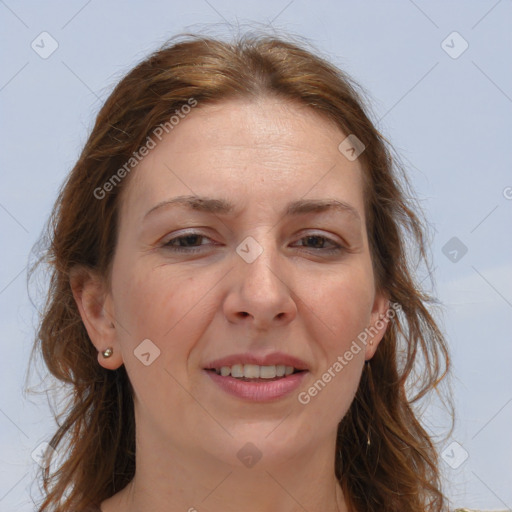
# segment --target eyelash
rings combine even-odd
[[[171,245],[174,242],[191,237],[199,237],[203,239],[210,238],[205,235],[195,232],[191,232],[171,239],[162,245],[163,248],[176,252],[194,254],[202,251],[201,246],[208,244],[202,244],[198,247],[186,247]],[[318,234],[311,234],[300,238],[299,240],[302,241],[308,238],[315,238],[322,239],[334,245],[334,247],[328,248],[308,248],[314,251],[322,251],[323,253],[328,255],[338,253],[344,249],[341,245],[335,242],[329,238]]]

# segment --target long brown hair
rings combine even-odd
[[[70,270],[78,265],[94,269],[108,281],[116,242],[121,192],[126,186],[131,169],[125,165],[153,135],[156,126],[165,125],[171,130],[170,117],[193,100],[200,106],[229,99],[269,96],[306,105],[337,125],[344,134],[354,134],[366,147],[360,157],[364,171],[364,193],[368,235],[377,288],[386,291],[391,301],[401,305],[401,309],[389,325],[372,361],[365,366],[356,396],[338,428],[335,470],[349,506],[358,511],[401,512],[446,511],[437,451],[431,437],[420,423],[414,404],[435,389],[448,373],[449,356],[445,340],[427,306],[435,301],[416,281],[416,264],[408,250],[416,247],[418,259],[428,263],[426,227],[410,191],[410,184],[390,145],[376,129],[359,87],[345,74],[302,42],[271,35],[242,35],[229,42],[197,35],[179,36],[139,64],[122,79],[99,112],[91,134],[77,162],[60,191],[48,224],[46,248],[31,272],[43,263],[49,266],[50,282],[32,355],[41,353],[50,373],[70,391],[68,402],[60,410],[58,429],[50,444],[64,458],[41,473],[45,495],[39,512],[81,511],[106,499],[128,485],[135,473],[135,425],[131,385],[123,366],[112,372],[97,363],[97,353],[83,324],[70,287]],[[453,404],[448,394],[443,403]]]

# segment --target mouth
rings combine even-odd
[[[221,366],[213,368],[206,368],[206,370],[214,373],[222,377],[231,377],[235,379],[247,382],[270,382],[284,379],[295,374],[305,372],[305,370],[282,364],[274,365],[239,364],[238,364],[230,366]]]
[[[288,397],[301,386],[309,370],[308,364],[299,358],[283,352],[276,352],[264,354],[251,353],[247,352],[235,354],[212,361],[203,368],[204,373],[209,377],[217,389],[233,397],[251,402],[267,402],[274,401]]]
[[[230,366],[226,365],[213,365],[203,370],[213,383],[220,391],[245,402],[259,403],[272,402],[288,397],[300,387],[309,371],[289,365],[280,364],[272,365],[263,365],[235,363]]]

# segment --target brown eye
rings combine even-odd
[[[313,236],[304,237],[303,241],[304,240],[306,240],[308,244],[309,244],[316,249],[319,249],[324,248],[325,243],[327,238],[315,235],[311,235]]]
[[[166,242],[162,244],[162,248],[175,252],[190,253],[194,253],[202,251],[208,247],[216,244],[208,243],[202,243],[206,240],[211,240],[210,238],[200,233],[191,232],[170,239]]]
[[[196,243],[206,237],[202,236],[204,235],[194,234],[177,237],[168,241],[164,246],[174,246],[176,245],[182,247],[196,247],[201,244]],[[174,243],[177,242],[177,244]]]
[[[301,247],[304,247],[310,249],[331,253],[340,251],[342,249],[341,245],[326,237],[321,235],[314,234],[303,237],[299,240],[302,242]]]

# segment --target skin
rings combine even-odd
[[[133,171],[122,197],[118,244],[114,257],[111,284],[91,273],[84,279],[72,278],[73,292],[91,340],[99,352],[97,363],[111,370],[124,364],[133,385],[137,434],[137,466],[135,478],[127,487],[102,503],[102,512],[168,511],[244,512],[341,511],[349,510],[334,474],[335,441],[338,424],[350,407],[359,383],[365,360],[371,359],[385,331],[386,324],[321,391],[306,405],[300,404],[296,392],[270,403],[253,403],[225,394],[202,370],[209,361],[236,353],[281,351],[298,357],[308,363],[309,371],[299,391],[307,390],[350,346],[360,333],[384,316],[389,306],[388,298],[376,290],[367,237],[363,200],[362,169],[359,160],[349,161],[337,148],[346,135],[311,109],[271,98],[250,101],[234,100],[194,109]],[[194,194],[235,201],[236,214],[212,214],[179,207],[160,208],[143,220],[145,213],[160,202],[177,196]],[[361,220],[337,211],[285,216],[282,209],[288,202],[301,199],[336,199],[355,207]],[[174,252],[163,244],[191,229],[206,237],[195,239],[196,253]],[[243,260],[234,249],[248,236],[253,237],[264,251],[251,264]],[[133,353],[143,339],[149,339],[161,350],[160,356],[146,367]],[[250,469],[237,458],[237,452],[250,441],[263,457]],[[312,235],[325,236],[324,247],[343,246],[339,252],[328,254],[317,239],[303,238]],[[100,353],[111,346],[114,354],[106,360]]]

